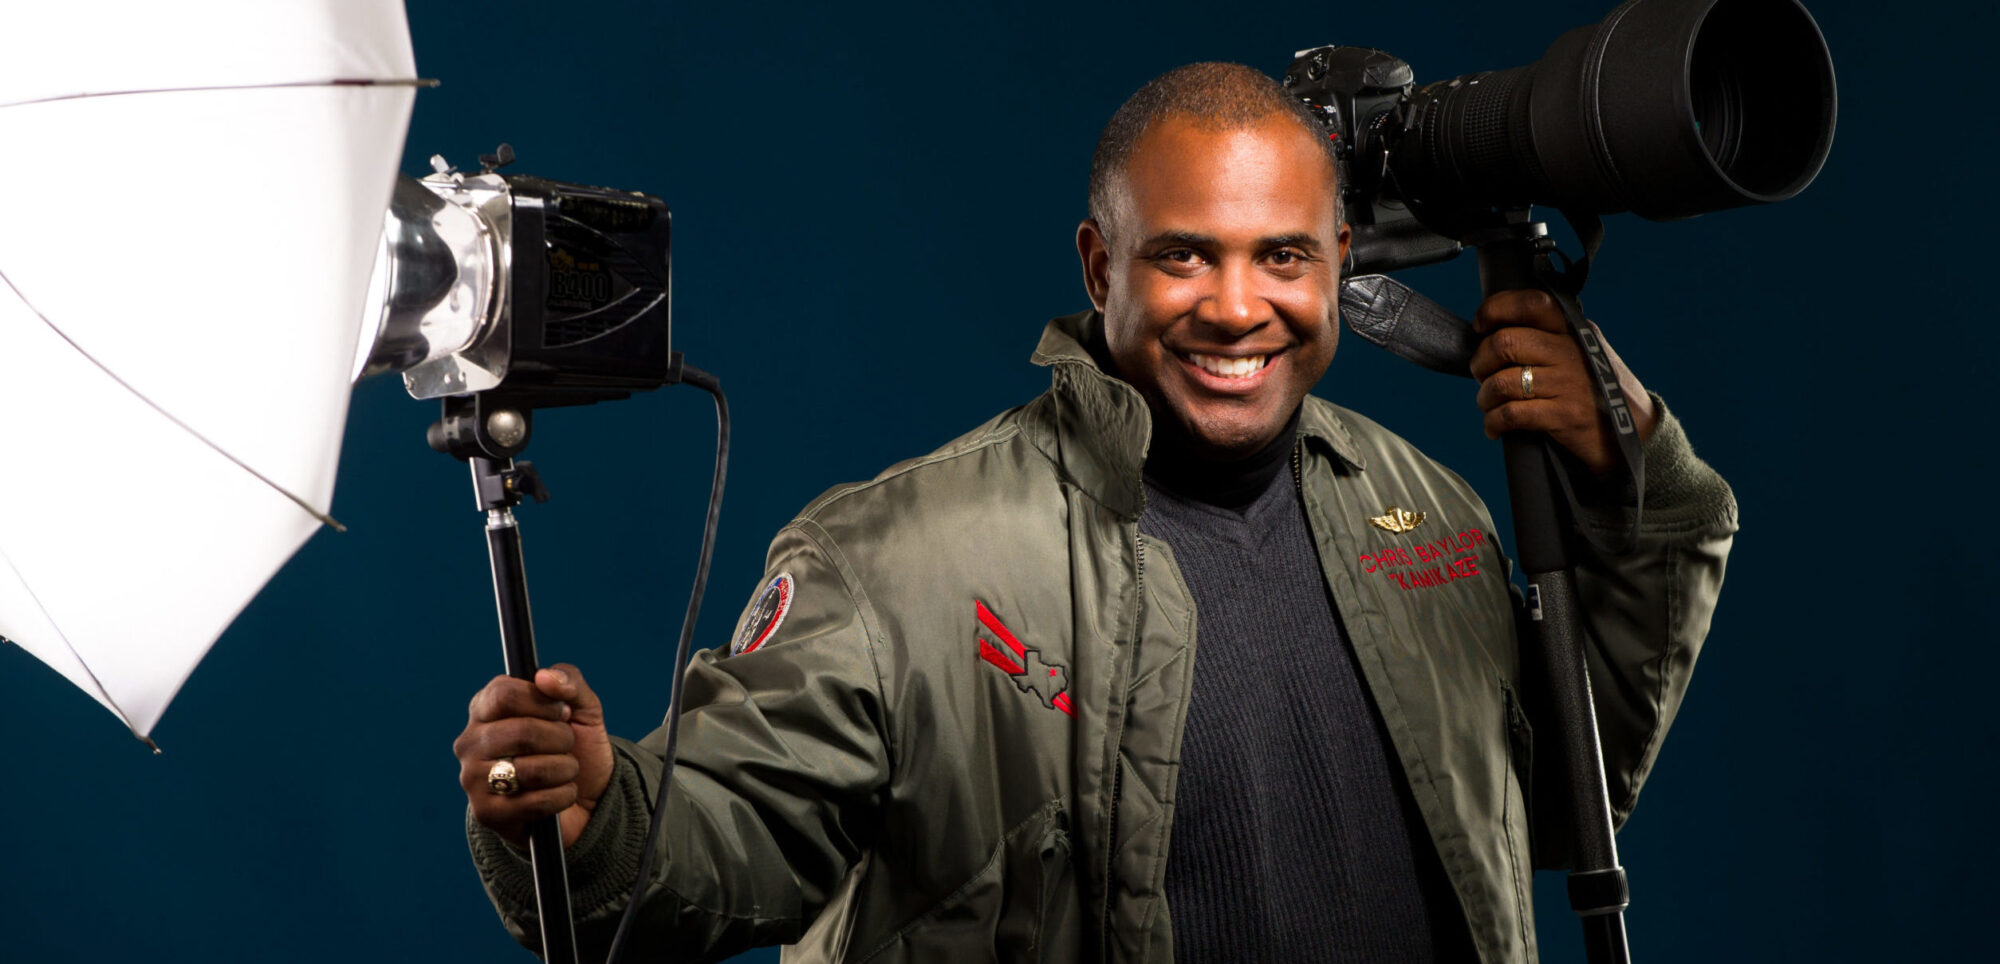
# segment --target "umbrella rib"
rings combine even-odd
[[[46,622],[52,628],[95,686],[101,698],[126,725],[131,733],[158,753],[160,748],[146,735],[138,732],[129,715],[117,702],[89,664],[75,648],[19,568],[14,565],[4,549],[0,549],[0,559],[14,575]]]
[[[235,85],[219,85],[95,92],[82,92],[4,103],[0,103],[0,108],[22,106],[79,99],[162,93],[314,87],[369,86],[405,86],[429,88],[439,86],[439,80],[427,78],[403,78],[381,79],[359,78],[337,78],[328,80],[304,81]]]
[[[82,357],[149,407],[215,452],[293,502],[320,522],[339,532],[346,532],[345,526],[221,447],[142,393],[82,347],[34,305],[4,271],[0,271],[0,279],[32,313]]]

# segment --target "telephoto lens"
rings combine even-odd
[[[1837,94],[1830,54],[1815,21],[1797,0],[1629,0],[1600,22],[1564,33],[1533,65],[1454,77],[1415,89],[1401,130],[1386,137],[1393,193],[1437,212],[1537,204],[1605,214],[1629,211],[1654,220],[1682,218],[1743,205],[1783,200],[1803,190],[1816,176],[1832,146]]]

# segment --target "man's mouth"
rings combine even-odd
[[[1206,373],[1222,379],[1242,379],[1251,377],[1263,369],[1268,363],[1271,356],[1266,354],[1232,357],[1219,356],[1196,353],[1187,353],[1181,356]]]

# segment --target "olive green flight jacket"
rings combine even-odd
[[[785,943],[788,962],[1170,961],[1171,917],[1163,895],[1182,733],[1199,641],[1199,618],[1168,546],[1138,532],[1150,414],[1138,391],[1101,371],[1086,348],[1102,320],[1089,313],[1052,321],[1032,358],[1053,370],[1053,389],[935,452],[820,496],[773,539],[763,586],[786,574],[794,587],[771,636],[751,652],[701,651],[688,669],[675,782],[629,960],[722,958],[753,945]],[[1534,961],[1531,838],[1558,836],[1533,824],[1537,745],[1506,572],[1487,509],[1463,481],[1369,419],[1311,397],[1300,420],[1295,474],[1328,586],[1417,804],[1485,962]],[[1627,816],[1683,695],[1719,589],[1737,515],[1729,487],[1690,450],[1666,410],[1647,448],[1648,496],[1638,552],[1586,561],[1577,574],[1593,640],[1588,652],[1615,818]],[[570,857],[572,897],[586,960],[602,959],[635,874],[662,762],[663,731],[636,743],[618,740],[615,778]],[[539,946],[532,881],[522,853],[467,819],[474,859],[507,927],[527,945]],[[1613,534],[1630,520],[1612,508],[1585,522]]]

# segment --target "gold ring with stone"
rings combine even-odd
[[[519,792],[521,788],[517,770],[511,758],[502,758],[495,761],[489,769],[487,780],[490,792],[497,795],[511,796]]]
[[[1523,365],[1521,369],[1521,390],[1523,399],[1534,399],[1534,378],[1532,366]]]

